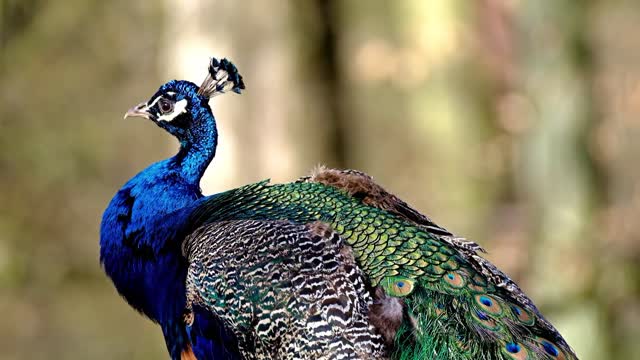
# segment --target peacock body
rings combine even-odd
[[[478,254],[484,251],[476,244],[453,235],[375,183],[365,173],[321,168],[294,183],[273,185],[263,181],[204,198],[197,183],[216,150],[215,121],[206,100],[221,92],[243,88],[241,78],[231,63],[213,60],[209,75],[201,87],[189,86],[189,96],[182,97],[182,90],[165,84],[148,102],[133,109],[134,114],[149,118],[181,140],[181,153],[185,147],[197,155],[161,162],[140,173],[119,191],[104,215],[101,236],[101,258],[108,275],[131,305],[162,326],[172,358],[192,356],[201,359],[229,357],[254,358],[317,359],[393,358],[398,359],[577,359],[568,344],[513,281]],[[164,114],[161,107],[166,99],[169,103]]]

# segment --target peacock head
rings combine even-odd
[[[146,102],[140,103],[127,111],[124,117],[142,117],[148,119],[175,136],[180,140],[185,140],[191,132],[190,130],[203,121],[211,121],[206,115],[212,116],[208,103],[209,99],[220,94],[231,91],[239,94],[245,87],[242,77],[232,63],[226,59],[219,60],[212,58],[209,64],[208,74],[200,87],[191,82],[183,80],[172,80],[162,85],[154,95]]]

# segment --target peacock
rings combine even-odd
[[[100,237],[100,262],[117,290],[132,307],[160,325],[171,359],[578,359],[570,346],[511,279],[480,255],[484,250],[475,243],[454,235],[392,194],[363,172],[317,167],[309,175],[287,184],[272,184],[267,180],[204,197],[198,184],[216,151],[218,140],[216,120],[209,105],[210,98],[226,92],[241,93],[245,88],[243,79],[231,61],[211,59],[207,75],[201,86],[182,80],[171,80],[160,87],[149,100],[130,109],[125,116],[147,118],[177,138],[181,146],[175,156],[151,165],[127,182],[114,196],[103,215]]]

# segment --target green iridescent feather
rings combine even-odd
[[[535,306],[509,278],[477,254],[478,246],[447,233],[437,233],[409,218],[380,207],[373,206],[339,188],[303,179],[295,183],[271,185],[265,181],[226,192],[209,199],[192,214],[191,224],[215,223],[219,221],[248,219],[287,220],[302,224],[318,221],[329,223],[352,248],[358,263],[373,287],[380,285],[389,296],[402,299],[405,316],[390,351],[393,358],[404,359],[432,358],[443,359],[573,359],[577,358],[558,332],[544,319]]]

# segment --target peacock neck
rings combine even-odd
[[[210,113],[204,113],[196,121],[197,125],[191,128],[185,138],[180,140],[180,149],[177,155],[172,158],[183,178],[189,183],[198,184],[208,166],[215,155],[217,144],[217,131],[214,116]]]

